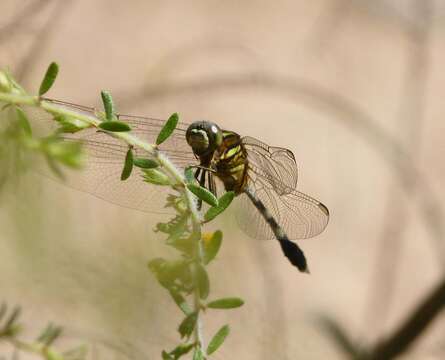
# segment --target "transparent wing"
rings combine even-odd
[[[289,238],[293,240],[309,238],[315,236],[323,231],[327,225],[329,220],[329,212],[325,205],[309,196],[302,193],[296,190],[285,194],[280,195],[273,187],[268,178],[263,177],[263,173],[257,173],[253,170],[249,170],[249,186],[255,193],[285,232]],[[274,235],[269,225],[257,209],[245,194],[241,194],[235,205],[235,211],[239,227],[247,234],[251,237],[259,239],[273,239]]]
[[[279,147],[272,147],[252,137],[242,137],[242,142],[247,151],[247,155],[250,167],[256,171],[256,173],[260,175],[264,181],[268,182],[275,190],[279,194],[285,194],[290,193],[297,187],[298,173],[298,168],[293,153],[287,149]]]
[[[92,129],[86,129],[77,133],[64,135],[65,141],[81,141],[87,158],[84,169],[71,173],[67,178],[66,184],[76,189],[90,193],[102,199],[118,205],[152,213],[168,213],[169,211],[163,208],[166,193],[172,190],[168,187],[157,186],[145,183],[142,179],[142,172],[135,167],[129,179],[121,182],[120,177],[128,147],[125,143],[106,134]],[[188,125],[179,123],[177,128],[170,138],[159,147],[179,168],[198,163],[185,138],[185,131]],[[165,121],[158,119],[125,115],[119,115],[119,119],[128,123],[132,129],[132,134],[153,144]],[[48,134],[47,129],[58,127],[56,122],[46,113],[32,109],[30,115],[33,128],[39,128],[41,132]],[[59,105],[89,114],[94,114],[95,109],[73,104],[52,100],[51,101]],[[135,156],[148,158],[149,154],[140,149],[135,149]]]

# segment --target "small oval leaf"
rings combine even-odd
[[[166,140],[168,139],[175,129],[179,120],[178,114],[174,112],[169,118],[162,129],[161,130],[156,140],[156,145],[160,145],[161,144]]]
[[[133,167],[133,151],[131,147],[130,149],[128,149],[125,160],[124,167],[121,174],[121,180],[123,181],[127,179],[128,179],[131,174]]]
[[[64,356],[61,354],[57,352],[53,349],[50,348],[46,350],[45,357],[46,360],[64,360]]]
[[[169,355],[164,349],[162,352],[162,360],[175,360],[174,357]]]
[[[207,354],[210,355],[216,351],[223,343],[228,335],[230,331],[229,326],[225,325],[216,333],[210,342],[207,348]]]
[[[159,165],[155,160],[143,158],[134,158],[133,162],[134,164],[134,166],[145,169],[150,169],[158,167]]]
[[[184,172],[185,179],[187,183],[192,183],[196,182],[195,174],[194,172],[194,168],[192,167],[187,167]]]
[[[144,181],[157,185],[171,185],[172,183],[169,177],[160,171],[156,169],[145,169],[144,172],[144,176],[143,174]]]
[[[201,200],[205,202],[214,207],[218,206],[218,200],[215,196],[215,195],[205,188],[195,184],[187,184],[187,188],[196,196]]]
[[[195,327],[197,321],[198,315],[195,311],[185,317],[183,321],[181,323],[178,328],[178,332],[180,333],[181,337],[182,338],[187,337],[188,339],[192,333]]]
[[[173,359],[178,359],[184,355],[190,352],[195,346],[194,342],[190,344],[182,344],[178,345],[175,349],[170,352],[170,355],[173,356]]]
[[[9,78],[9,77],[5,71],[0,70],[0,92],[9,93],[12,89],[12,84]]]
[[[208,297],[210,289],[210,284],[207,272],[205,268],[200,264],[196,264],[196,277],[199,292],[200,296],[201,299],[205,299]]]
[[[241,299],[236,297],[233,297],[229,298],[224,298],[212,301],[207,304],[208,309],[209,308],[216,309],[230,309],[239,307],[243,305],[244,303],[245,302]]]
[[[112,121],[116,119],[114,107],[114,104],[111,95],[108,91],[101,91],[101,96],[103,103],[105,111],[105,119],[108,121]]]
[[[183,312],[186,315],[188,315],[192,313],[192,311],[189,306],[185,299],[178,291],[171,289],[169,289],[170,294],[173,299],[177,305]]]
[[[126,123],[119,121],[104,121],[99,124],[99,128],[100,128],[107,131],[116,132],[127,132],[131,130],[130,126]]]
[[[206,265],[212,261],[216,256],[221,246],[222,240],[223,235],[221,231],[217,230],[219,231],[214,232],[211,238],[207,240],[204,240],[203,243],[204,258],[203,260]]]
[[[67,115],[63,115],[57,114],[59,115],[54,115],[53,119],[61,126],[57,129],[58,132],[65,133],[75,133],[84,129],[91,127],[93,125],[86,122]]]
[[[233,191],[229,191],[222,195],[218,200],[218,205],[212,207],[208,209],[204,216],[204,220],[207,222],[212,220],[217,216],[223,212],[231,203],[235,196],[235,194]]]
[[[43,95],[51,88],[55,81],[59,70],[58,64],[54,62],[52,62],[49,66],[46,72],[39,89],[39,96]]]
[[[32,135],[32,131],[30,123],[28,118],[25,112],[20,107],[16,107],[16,115],[19,123],[23,130],[25,134],[30,136]]]
[[[204,355],[202,350],[200,349],[202,348],[197,348],[194,353],[193,360],[204,360]]]

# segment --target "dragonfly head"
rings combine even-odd
[[[194,153],[198,156],[203,156],[209,154],[213,152],[221,145],[223,136],[222,135],[222,131],[219,126],[212,122],[206,121],[196,121],[191,124],[188,128],[186,132],[186,137],[187,143],[191,146]]]

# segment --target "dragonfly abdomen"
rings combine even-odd
[[[294,266],[296,266],[300,271],[305,272],[309,272],[306,259],[304,254],[297,244],[291,242],[281,226],[278,223],[260,199],[256,196],[254,192],[252,191],[246,185],[244,192],[249,198],[271,228],[275,236],[279,242],[281,247],[284,254]]]

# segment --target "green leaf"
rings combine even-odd
[[[66,115],[56,114],[53,119],[58,122],[60,126],[58,129],[59,132],[64,133],[75,133],[84,129],[91,127],[92,125],[86,122]]]
[[[8,71],[4,71],[2,72],[6,77],[6,79],[8,83],[7,85],[7,89],[4,90],[7,92],[17,94],[25,95],[27,94],[25,90],[19,85]]]
[[[170,352],[170,356],[171,355],[175,358],[173,359],[178,359],[183,355],[187,354],[192,349],[196,346],[195,345],[194,343],[190,344],[182,344],[178,345],[175,349]]]
[[[23,130],[24,130],[25,134],[30,136],[32,135],[32,131],[30,123],[26,114],[20,107],[16,107],[16,115],[19,123]]]
[[[198,313],[197,312],[193,312],[185,317],[183,321],[181,323],[178,328],[178,332],[180,333],[181,337],[182,338],[186,337],[189,338],[195,328],[198,317]]]
[[[111,121],[104,121],[99,124],[99,128],[100,128],[107,131],[116,132],[127,132],[131,130],[130,126],[127,123],[119,121],[113,121],[115,120]]]
[[[156,273],[160,271],[162,267],[162,266],[168,261],[162,258],[154,258],[148,262],[148,266],[150,270],[154,273]]]
[[[184,297],[178,292],[174,290],[171,289],[169,290],[170,294],[177,305],[183,312],[186,315],[188,315],[192,313],[192,311],[189,306]]]
[[[210,289],[210,284],[207,272],[205,268],[200,264],[196,264],[196,278],[199,292],[200,296],[201,299],[205,299],[208,297]]]
[[[88,354],[88,347],[85,345],[81,345],[64,352],[63,351],[63,356],[64,360],[86,360],[86,358]]]
[[[5,329],[8,333],[9,335],[9,329],[16,325],[16,324],[21,312],[21,308],[18,306],[16,306],[13,310],[11,314],[4,325],[3,324],[3,329]]]
[[[62,328],[58,326],[55,326],[51,323],[47,325],[47,326],[39,336],[37,339],[37,341],[45,345],[45,346],[49,346],[59,337],[62,332]]]
[[[161,144],[166,140],[168,139],[175,129],[179,120],[178,114],[174,112],[169,118],[162,129],[161,130],[156,140],[156,145],[160,145]]]
[[[224,298],[212,301],[207,304],[208,309],[209,308],[216,309],[230,309],[239,307],[243,305],[244,301],[240,298],[234,297],[230,297],[232,298]]]
[[[222,242],[223,235],[221,231],[217,230],[219,231],[214,232],[212,236],[209,240],[204,240],[203,242],[204,258],[203,260],[205,265],[206,265],[212,261],[216,256],[221,246]]]
[[[5,71],[0,71],[0,92],[8,93],[12,91],[13,86],[9,78],[9,77]]]
[[[2,333],[3,337],[13,337],[17,335],[22,329],[21,325],[18,323],[18,319],[20,315],[22,309],[18,306],[16,306],[6,320],[2,326],[0,326],[0,332]],[[7,306],[3,303],[2,306],[0,310],[2,312],[1,316],[3,317],[7,312]]]
[[[64,358],[61,354],[50,348],[46,350],[44,354],[46,360],[64,360]]]
[[[171,290],[176,280],[188,277],[189,270],[188,269],[188,263],[184,259],[168,261],[161,258],[152,259],[148,264],[149,269],[154,273],[159,283],[164,287],[169,290]]]
[[[217,207],[216,205],[208,209],[204,216],[204,220],[207,222],[212,220],[226,209],[231,203],[235,196],[235,194],[233,191],[229,191],[224,194],[219,198]]]
[[[187,232],[188,228],[188,216],[186,215],[176,215],[170,222],[166,224],[165,223],[166,227],[162,228],[158,227],[160,231],[161,231],[168,234],[169,238],[167,239],[167,243],[169,243]]]
[[[58,164],[54,159],[47,155],[46,154],[45,158],[50,169],[56,177],[57,176],[60,180],[64,181],[66,180],[65,176],[63,173],[63,172]]]
[[[121,174],[121,181],[128,179],[131,174],[133,167],[133,152],[132,148],[129,148],[127,152],[125,160],[124,167]]]
[[[52,62],[49,66],[46,72],[39,89],[39,96],[41,96],[45,94],[51,88],[55,81],[59,70],[58,64],[54,62]]]
[[[2,320],[4,315],[5,315],[7,311],[7,307],[6,303],[2,302],[0,309],[0,321]]]
[[[108,91],[101,91],[101,96],[103,103],[105,111],[105,117],[106,121],[112,121],[116,119],[114,104],[111,95]]]
[[[223,343],[228,335],[230,331],[228,325],[225,325],[216,333],[210,342],[207,348],[207,354],[210,355],[216,351]]]
[[[157,185],[171,185],[172,183],[169,177],[162,172],[156,169],[145,169],[143,175],[144,181]]]
[[[72,141],[67,142],[60,138],[56,137],[50,137],[43,140],[41,145],[44,152],[51,160],[60,162],[62,164],[72,168],[77,168],[81,167],[83,162],[82,145],[80,142],[76,142]]]
[[[185,179],[187,183],[196,183],[195,173],[194,172],[194,168],[192,167],[187,167],[184,172]]]
[[[214,207],[218,206],[218,199],[214,196],[215,195],[205,188],[195,184],[187,184],[187,188],[196,196],[201,200],[205,202]]]
[[[204,355],[201,349],[202,348],[197,348],[194,353],[193,360],[204,360]]]
[[[165,360],[175,360],[174,357],[170,356],[164,349],[162,352],[162,359]]]
[[[134,158],[133,162],[135,166],[140,168],[147,169],[157,168],[159,165],[155,160],[143,158]]]

